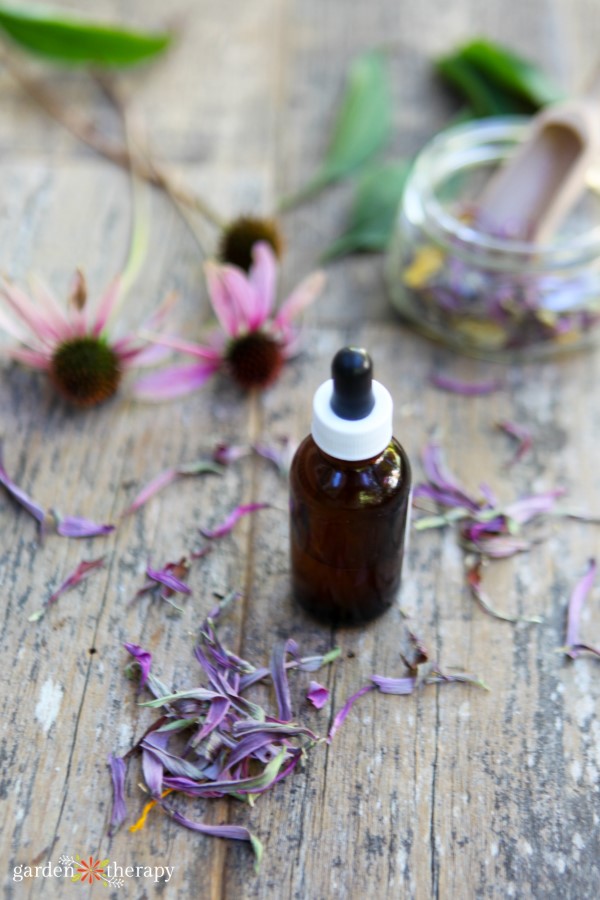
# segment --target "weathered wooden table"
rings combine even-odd
[[[486,679],[490,693],[461,685],[427,688],[408,698],[369,694],[356,706],[331,746],[316,746],[304,768],[249,808],[226,800],[193,807],[196,818],[249,825],[267,845],[262,871],[254,875],[247,845],[195,836],[153,810],[143,831],[107,838],[111,793],[106,755],[126,750],[152,719],[124,675],[126,639],[152,650],[156,674],[178,689],[198,683],[199,670],[192,654],[195,630],[220,593],[239,587],[245,597],[222,624],[225,642],[252,659],[267,661],[273,641],[293,634],[306,654],[340,645],[343,657],[321,675],[333,698],[320,714],[306,709],[300,677],[293,684],[296,705],[322,734],[342,702],[374,672],[400,676],[407,627],[399,606],[367,629],[329,631],[306,618],[289,599],[286,484],[266,462],[252,458],[230,468],[224,476],[193,479],[167,490],[109,537],[81,543],[51,536],[40,546],[33,521],[0,494],[0,581],[3,596],[2,861],[6,898],[82,896],[101,890],[49,879],[13,880],[14,866],[55,863],[62,854],[100,855],[125,866],[174,866],[168,886],[130,878],[118,895],[218,898],[429,898],[591,898],[599,895],[600,667],[591,657],[570,661],[561,654],[569,593],[600,545],[597,528],[563,522],[532,552],[490,567],[485,586],[506,612],[544,615],[542,626],[506,624],[488,617],[469,597],[453,532],[413,534],[400,605],[442,664],[462,666]],[[350,340],[372,349],[378,376],[396,396],[395,429],[421,476],[418,453],[435,432],[454,472],[472,488],[487,480],[505,501],[529,491],[565,485],[571,506],[600,511],[599,418],[594,389],[600,376],[600,355],[594,352],[509,369],[506,390],[485,399],[448,396],[427,385],[433,367],[467,379],[490,374],[491,366],[455,357],[407,331],[390,310],[383,283],[381,258],[373,255],[331,266],[326,294],[309,315],[306,351],[259,401],[250,401],[218,379],[189,399],[149,408],[122,396],[92,412],[72,412],[54,397],[44,380],[16,366],[3,368],[0,400],[7,469],[42,505],[110,522],[158,470],[197,458],[218,442],[287,435],[299,440],[308,430],[311,397],[337,348]],[[180,43],[168,59],[123,79],[155,152],[226,215],[249,210],[269,212],[276,197],[301,185],[320,160],[348,62],[361,49],[384,43],[390,47],[396,109],[394,153],[411,154],[443,124],[450,102],[431,76],[430,57],[477,32],[508,42],[572,86],[594,67],[600,36],[599,20],[586,0],[528,0],[524,4],[378,0],[263,0],[179,3],[169,7],[187,16]],[[8,75],[0,73],[0,144],[2,148],[1,267],[20,283],[34,270],[63,295],[73,267],[83,265],[94,292],[106,285],[125,259],[130,216],[128,176],[77,143],[27,101]],[[208,309],[199,249],[166,197],[154,194],[151,251],[125,314],[134,323],[172,287],[182,296],[181,314],[188,335],[197,336]],[[148,597],[132,602],[149,555],[162,563],[198,546],[198,527],[219,522],[236,503],[267,499],[276,507],[245,521],[190,573],[192,592],[182,616]],[[309,271],[325,242],[339,232],[350,194],[338,187],[286,217],[285,288]],[[119,135],[117,119],[85,78],[56,70],[47,82],[69,104],[90,109],[108,133]],[[106,566],[34,624],[27,620],[79,561],[106,553]],[[534,452],[508,473],[503,467],[511,448],[493,425],[501,417],[529,424],[535,436]],[[163,24],[162,3],[104,0],[93,11],[148,26]],[[582,623],[591,642],[600,634],[599,587],[595,588]],[[132,821],[144,805],[136,770],[127,783]]]

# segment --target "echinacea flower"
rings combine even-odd
[[[45,372],[56,389],[68,402],[80,407],[92,407],[112,397],[116,392],[126,369],[133,365],[145,365],[158,359],[165,352],[157,346],[150,346],[133,334],[115,340],[108,336],[108,326],[115,313],[120,294],[120,282],[117,278],[101,297],[92,313],[86,308],[87,290],[83,274],[78,271],[74,278],[66,308],[62,307],[51,292],[38,280],[33,282],[33,300],[16,286],[4,280],[0,282],[0,293],[20,321],[7,316],[0,309],[0,327],[20,343],[15,347],[2,348],[4,353],[32,368]],[[163,321],[168,304],[163,304],[144,327],[158,327]]]
[[[140,379],[134,387],[135,394],[142,399],[167,399],[187,394],[200,387],[217,371],[225,371],[244,389],[265,388],[275,381],[285,361],[295,354],[298,348],[298,333],[291,321],[316,299],[324,284],[323,272],[315,272],[305,278],[273,315],[277,272],[276,256],[268,243],[260,242],[253,247],[253,264],[248,274],[237,266],[210,262],[206,264],[206,274],[211,302],[222,331],[215,334],[210,344],[196,344],[183,339],[162,337],[155,339],[159,343],[195,357],[196,361],[191,364],[169,367]]]

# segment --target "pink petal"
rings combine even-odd
[[[111,346],[119,358],[121,364],[124,369],[131,367],[147,367],[155,365],[160,362],[164,361],[169,354],[168,349],[157,344],[140,347],[132,345],[127,343],[127,339],[124,339]]]
[[[51,357],[39,351],[30,350],[22,348],[15,348],[5,350],[7,356],[24,364],[32,368],[47,371],[49,368]]]
[[[136,511],[157,493],[177,479],[178,473],[175,468],[169,468],[158,475],[147,484],[120,516],[124,517],[131,514]]]
[[[591,559],[588,564],[588,568],[585,574],[576,585],[573,591],[569,602],[568,613],[567,638],[566,637],[567,655],[574,659],[579,655],[578,645],[579,643],[579,628],[581,613],[588,595],[592,587],[597,571],[597,564],[595,560]]]
[[[82,561],[73,572],[52,594],[47,601],[47,605],[54,603],[62,594],[76,586],[88,576],[90,572],[103,566],[105,557],[102,557],[98,559],[90,561]]]
[[[100,335],[104,329],[113,311],[119,296],[121,286],[121,282],[120,278],[116,278],[109,287],[100,299],[97,310],[94,315],[94,320],[91,331],[92,335],[96,337]]]
[[[289,327],[291,321],[312,304],[322,291],[325,283],[325,274],[321,271],[316,271],[303,280],[282,305],[279,310],[274,320],[274,328],[284,330]]]
[[[12,337],[29,346],[34,346],[28,333],[15,321],[4,313],[2,309],[0,309],[0,328]]]
[[[59,303],[54,295],[42,279],[34,275],[31,278],[31,286],[35,298],[45,309],[48,320],[52,323],[58,332],[66,336],[70,332],[71,326],[66,311]]]
[[[149,339],[153,340],[158,345],[171,348],[204,360],[220,363],[222,358],[222,353],[218,350],[210,346],[197,344],[175,336],[158,336],[154,337],[150,335]]]
[[[276,258],[272,248],[268,243],[260,241],[253,248],[253,264],[248,275],[248,279],[255,289],[256,301],[253,318],[249,321],[249,328],[255,330],[261,327],[269,316],[274,306],[277,272]]]
[[[28,326],[37,337],[46,344],[52,345],[68,336],[64,330],[54,327],[43,314],[38,311],[35,306],[25,293],[15,286],[4,281],[0,285],[0,290],[15,312]]]
[[[309,690],[307,693],[307,698],[313,705],[317,709],[321,709],[328,701],[330,693],[326,687],[315,681],[310,681]]]
[[[256,318],[257,298],[255,289],[245,274],[240,269],[230,265],[218,265],[209,261],[205,266],[205,271],[212,305],[216,315],[224,331],[231,337],[237,336],[240,332],[250,328],[250,322]]]
[[[237,507],[230,513],[222,524],[214,529],[210,530],[200,528],[200,530],[204,537],[211,539],[219,538],[229,534],[239,519],[249,514],[262,509],[268,508],[272,505],[268,503],[250,503],[252,504],[241,505]]]
[[[160,370],[142,378],[135,383],[132,390],[135,397],[149,401],[157,401],[170,399],[188,394],[201,387],[219,367],[216,363],[196,364],[177,366]]]
[[[343,706],[338,712],[335,717],[329,732],[326,743],[330,744],[332,740],[339,728],[343,723],[357,700],[365,694],[376,689],[374,684],[370,684],[364,686],[348,698]]]
[[[507,465],[508,468],[516,463],[531,449],[533,442],[532,436],[530,430],[523,426],[507,420],[497,422],[497,427],[516,441],[518,445],[514,455]]]

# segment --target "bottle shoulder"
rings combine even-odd
[[[291,489],[293,493],[301,492],[307,499],[311,497],[317,502],[345,505],[349,507],[364,507],[380,505],[405,496],[410,491],[411,471],[408,456],[398,441],[394,437],[383,452],[370,460],[352,461],[338,460],[324,453],[309,434],[298,448],[291,467],[290,476]]]

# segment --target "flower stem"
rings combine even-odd
[[[207,248],[207,243],[199,231],[188,204],[183,201],[181,191],[176,190],[170,179],[165,176],[164,172],[157,173],[156,164],[146,151],[146,142],[140,132],[139,126],[135,128],[129,111],[129,107],[115,85],[114,81],[102,72],[94,72],[93,76],[109,101],[122,119],[124,129],[128,137],[129,152],[132,159],[142,159],[144,165],[154,172],[156,176],[161,178],[161,186],[181,216],[198,245],[203,256],[207,258],[211,255]],[[196,196],[195,203],[203,205],[204,217],[221,229],[225,223]]]

